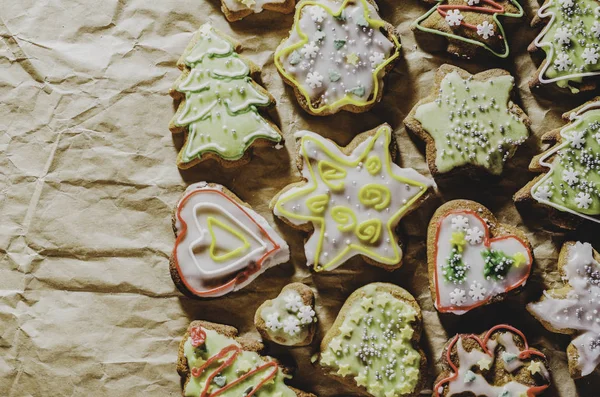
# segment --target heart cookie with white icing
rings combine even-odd
[[[531,247],[523,232],[511,226],[499,223],[488,209],[475,202],[466,200],[454,200],[443,205],[436,211],[430,222],[428,230],[428,262],[430,281],[430,289],[435,306],[440,312],[461,315],[474,308],[500,300],[509,292],[523,286],[530,275],[533,260]]]
[[[334,323],[323,339],[319,363],[325,372],[360,393],[375,397],[415,397],[419,395],[424,385],[427,369],[426,358],[419,345],[422,323],[422,316],[420,308],[413,296],[405,290],[395,285],[387,283],[372,283],[358,289],[349,296],[340,311]]]
[[[189,186],[177,205],[174,218],[174,229],[177,237],[170,264],[172,278],[179,289],[186,294],[202,298],[208,298],[221,296],[244,287],[269,268],[289,260],[289,249],[287,244],[271,227],[267,221],[223,186],[203,182]]]
[[[469,334],[458,334],[448,342],[444,349],[442,356],[443,371],[439,376],[434,387],[433,397],[447,397],[473,395],[480,397],[532,397],[542,394],[550,385],[550,375],[545,355],[534,348],[530,348],[523,333],[510,325],[498,325],[481,335]]]

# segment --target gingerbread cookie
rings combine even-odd
[[[574,338],[567,349],[567,354],[570,374],[574,378],[579,378],[591,374],[600,363],[600,318],[598,314],[598,299],[600,295],[600,256],[589,243],[573,242],[567,242],[563,246],[559,256],[558,267],[562,276],[562,281],[552,289],[546,290],[539,302],[529,304],[526,309],[551,332],[573,335]]]
[[[484,54],[489,53],[501,58],[507,58],[510,51],[504,28],[499,18],[521,18],[524,14],[523,9],[517,0],[441,0],[437,1],[425,0],[426,3],[435,3],[434,7],[414,22],[413,29],[441,36],[448,40],[447,51],[452,54],[463,57],[472,58],[480,52]]]
[[[217,160],[223,167],[233,167],[246,163],[249,159],[249,148],[256,146],[268,146],[282,143],[283,139],[279,129],[270,121],[263,117],[259,111],[273,105],[275,101],[269,93],[249,77],[261,69],[238,55],[239,45],[206,23],[198,31],[178,62],[178,66],[183,72],[169,93],[177,100],[181,101],[169,127],[174,134],[185,133],[186,138],[177,158],[177,164],[179,168],[185,169],[211,158]]]
[[[289,261],[289,249],[287,244],[271,227],[266,220],[231,192],[221,185],[200,182],[189,186],[176,207],[173,226],[177,238],[170,262],[171,275],[178,288],[185,294],[201,298],[207,298],[221,296],[244,287],[269,268]]]
[[[445,64],[438,69],[431,95],[417,103],[404,121],[406,127],[426,143],[426,155],[431,173],[435,176],[450,176],[452,172],[461,171],[475,177],[480,173],[498,175],[502,173],[506,161],[511,158],[518,147],[528,138],[530,121],[526,114],[512,101],[511,96],[514,86],[514,78],[506,71],[499,69],[489,70],[473,75],[455,66]]]
[[[480,397],[533,397],[541,394],[549,387],[550,379],[546,357],[539,351],[529,347],[526,339],[522,332],[508,325],[497,325],[482,335],[466,334],[457,335],[445,346],[442,356],[443,371],[439,376],[434,388],[433,397],[446,397],[474,395]]]
[[[315,333],[317,319],[314,307],[315,298],[312,289],[304,284],[300,283],[293,283],[284,287],[278,297],[272,300],[268,300],[261,305],[257,310],[255,314],[254,322],[257,329],[263,338],[287,346],[305,346],[311,343]]]
[[[285,14],[293,12],[295,4],[295,0],[221,0],[222,7],[221,8],[227,20],[231,22],[240,20],[252,14],[260,13],[264,10],[268,10]]]
[[[531,171],[544,173],[529,183],[513,196],[517,205],[527,204],[544,209],[550,222],[562,229],[575,229],[582,219],[600,223],[600,175],[598,171],[600,164],[600,96],[569,113],[565,113],[562,118],[569,122],[565,127],[547,133],[541,138],[544,142],[554,144],[550,149],[532,159],[530,166]]]
[[[237,331],[234,327],[202,321],[195,321],[190,324],[179,346],[177,370],[184,381],[183,396],[190,397],[240,396],[287,397],[316,397],[313,395],[285,385],[284,380],[290,377],[287,370],[279,366],[278,362],[267,356],[263,356],[258,353],[264,348],[260,342],[237,337]]]
[[[286,83],[293,87],[300,105],[309,113],[322,116],[332,114],[342,110],[353,112],[366,112],[382,97],[384,75],[392,69],[395,61],[399,55],[400,44],[394,27],[379,17],[375,3],[371,0],[323,0],[319,1],[303,0],[297,5],[294,24],[287,39],[283,41],[277,49],[274,59],[277,68]]]
[[[426,357],[419,346],[422,320],[421,311],[415,299],[405,290],[395,285],[386,283],[372,283],[358,289],[347,299],[330,330],[326,334],[321,344],[321,353],[319,363],[324,370],[336,379],[361,393],[376,397],[413,397],[420,394],[424,384],[427,367]]]
[[[316,271],[333,270],[354,256],[360,255],[369,263],[390,270],[396,269],[401,265],[402,253],[395,230],[402,216],[419,205],[433,182],[410,168],[401,168],[393,162],[391,151],[395,152],[396,146],[392,144],[392,130],[385,124],[375,129],[358,135],[347,147],[341,148],[332,141],[312,132],[304,131],[297,133],[299,157],[297,163],[305,181],[292,184],[283,189],[271,202],[274,214],[292,226],[306,232],[314,231],[305,244],[305,252],[308,266],[313,266]]]
[[[531,88],[555,83],[559,88],[567,88],[573,93],[594,90],[598,84],[600,73],[600,5],[597,0],[546,0],[532,22],[532,26],[546,25],[541,32],[530,46],[529,51],[533,52],[544,51],[545,58],[530,84]]]
[[[435,213],[430,222],[428,230],[428,264],[431,294],[436,308],[443,313],[463,314],[470,310],[480,306],[502,300],[507,293],[524,285],[528,279],[533,261],[531,246],[523,232],[512,226],[498,223],[493,214],[479,203],[466,200],[455,200],[442,205]]]

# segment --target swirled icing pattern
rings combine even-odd
[[[314,266],[317,271],[334,269],[352,257],[359,254],[386,265],[397,265],[401,260],[402,255],[394,230],[402,217],[427,190],[434,183],[411,168],[403,169],[392,162],[389,150],[391,131],[388,126],[381,126],[375,134],[362,141],[350,154],[344,154],[336,144],[312,132],[304,131],[297,134],[301,141],[300,155],[303,160],[302,176],[308,181],[304,185],[291,188],[280,195],[274,206],[274,214],[298,226],[311,222],[315,230],[304,246],[308,266]]]

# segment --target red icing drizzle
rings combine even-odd
[[[242,351],[242,348],[234,344],[224,348],[218,353],[208,358],[202,366],[190,369],[193,377],[200,377],[215,361],[222,361],[221,365],[212,371],[206,380],[205,385],[199,397],[215,397],[219,395],[257,373],[262,371],[268,368],[272,368],[271,372],[258,383],[245,397],[250,397],[260,389],[264,384],[272,379],[276,376],[278,369],[277,363],[273,361],[266,362],[219,389],[212,393],[207,392],[215,376],[234,363]],[[206,333],[200,327],[195,327],[190,330],[190,336],[196,328],[206,337]],[[192,338],[192,344],[194,343]]]
[[[456,335],[450,343],[446,351],[446,361],[452,369],[453,373],[452,375],[439,381],[434,387],[434,397],[440,397],[441,395],[439,391],[446,383],[449,383],[458,377],[458,369],[451,359],[451,353],[454,346],[457,342],[459,338],[472,338],[478,343],[484,352],[486,354],[493,358],[493,352],[490,352],[487,348],[487,343],[494,332],[500,329],[505,329],[517,334],[518,336],[522,338],[525,348],[518,356],[519,359],[525,359],[530,357],[533,355],[538,356],[544,359],[546,358],[544,354],[538,351],[529,348],[527,340],[522,332],[510,325],[502,324],[492,327],[485,335],[483,341],[476,334],[462,334]],[[527,391],[527,396],[532,397],[536,396],[549,387],[549,385],[544,385],[540,386],[532,386]]]
[[[491,14],[500,14],[505,13],[505,8],[502,6],[491,0],[480,0],[484,3],[492,7],[490,8],[483,7],[464,5],[442,5],[438,6],[437,11],[445,18],[448,10],[459,10],[464,11],[479,12]],[[477,30],[477,26],[467,23],[462,20],[461,25],[474,30]],[[501,39],[503,37],[497,36]]]
[[[504,291],[504,293],[508,292],[522,285],[528,278],[530,274],[533,261],[532,255],[527,243],[525,242],[515,235],[508,235],[494,238],[490,238],[490,232],[487,222],[476,212],[472,210],[454,210],[448,212],[438,221],[435,242],[434,258],[436,262],[435,264],[434,275],[436,294],[436,307],[438,311],[443,313],[450,312],[457,310],[461,310],[468,311],[474,308],[487,304],[493,296],[483,300],[481,300],[469,306],[456,306],[458,305],[442,306],[440,299],[440,295],[438,285],[439,278],[438,275],[438,262],[437,264],[439,235],[441,230],[441,224],[447,217],[453,214],[469,214],[474,216],[481,220],[484,226],[484,239],[483,243],[486,248],[490,248],[492,242],[509,238],[513,238],[519,241],[527,251],[529,259],[529,267],[527,273],[515,283],[507,287]]]
[[[176,217],[181,223],[182,229],[176,239],[173,251],[173,257],[177,271],[181,280],[188,290],[200,297],[209,297],[224,290],[231,291],[236,285],[244,283],[248,278],[261,269],[263,261],[274,252],[281,248],[270,236],[261,225],[255,222],[253,218],[243,207],[219,190],[207,188],[201,188],[191,192],[183,198],[177,206]],[[242,211],[258,228],[263,236],[272,244],[273,248],[265,253],[256,263],[250,263],[246,269],[236,274],[236,276],[224,284],[205,291],[198,291],[189,284],[181,272],[177,256],[177,249],[182,240],[185,236],[187,231],[187,225],[181,216],[181,210],[186,202],[195,194],[201,193],[216,193],[228,200]]]

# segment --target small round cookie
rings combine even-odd
[[[238,21],[252,14],[260,13],[265,10],[286,14],[293,12],[295,5],[295,0],[221,0],[221,8],[227,20],[230,22]]]
[[[430,289],[435,306],[439,312],[461,315],[477,307],[502,300],[509,292],[520,289],[526,282],[530,274],[533,261],[532,248],[524,233],[515,227],[499,223],[491,212],[479,203],[466,200],[454,200],[444,204],[435,212],[429,224],[427,246]]]
[[[316,325],[317,319],[314,306],[315,300],[313,289],[301,283],[293,283],[284,287],[280,293],[275,299],[265,301],[256,311],[254,321],[255,326],[263,338],[285,346],[305,346],[311,344],[316,331]]]
[[[277,48],[274,58],[275,65],[285,82],[294,88],[295,94],[302,108],[311,114],[319,116],[329,115],[342,110],[358,113],[367,111],[382,98],[383,90],[383,78],[393,67],[399,55],[400,43],[394,27],[385,21],[378,15],[377,6],[373,0],[323,0],[319,1],[303,0],[297,4],[294,24],[289,35]]]
[[[543,173],[531,181],[515,194],[513,198],[518,208],[525,212],[540,209],[543,215],[539,219],[548,220],[552,227],[574,231],[582,221],[600,223],[600,174],[596,171],[600,165],[600,96],[563,115],[566,125],[562,128],[550,131],[542,136],[542,141],[553,146],[533,158],[529,167],[531,172]]]
[[[459,397],[475,395],[479,397],[533,397],[541,394],[549,387],[551,379],[546,358],[540,351],[529,347],[526,338],[522,332],[509,325],[498,325],[481,335],[469,334],[463,334],[457,335],[446,344],[441,357],[443,369],[434,386],[433,397]]]
[[[557,266],[563,278],[553,288],[545,291],[539,302],[528,304],[527,309],[532,315],[541,322],[543,326],[551,332],[572,335],[573,339],[567,348],[567,353],[570,376],[574,378],[580,378],[591,374],[600,365],[600,332],[598,310],[598,298],[600,294],[600,255],[589,243],[573,242],[567,242],[562,246]]]
[[[350,295],[342,307],[333,325],[322,340],[319,364],[326,373],[360,393],[375,397],[417,397],[424,387],[427,370],[427,360],[419,345],[422,327],[422,317],[420,307],[412,295],[405,290],[395,285],[387,283],[372,283],[358,289]]]

